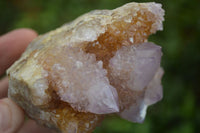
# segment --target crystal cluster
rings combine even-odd
[[[153,3],[130,3],[113,10],[96,10],[83,15],[72,22],[64,25],[55,30],[40,36],[33,41],[28,47],[19,60],[15,62],[7,72],[9,77],[9,97],[24,109],[30,118],[34,119],[40,124],[54,129],[59,132],[74,133],[87,133],[92,132],[97,125],[101,122],[105,114],[116,113],[123,118],[133,122],[141,122],[145,119],[146,110],[148,106],[157,102],[162,98],[162,91],[161,80],[164,70],[160,67],[160,63],[162,54],[161,47],[147,41],[148,36],[162,29],[162,24],[164,12],[160,4]]]

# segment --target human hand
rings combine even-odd
[[[5,77],[0,80],[0,133],[52,133],[54,132],[48,129],[43,127],[42,127],[36,124],[35,121],[31,120],[27,120],[25,121],[24,117],[24,113],[22,109],[15,104],[11,99],[7,98],[8,86],[8,79],[9,78]],[[37,35],[37,33],[32,30],[28,29],[19,29],[10,32],[2,36],[0,36],[0,76],[1,76],[5,73],[6,69],[14,63],[14,61],[18,59],[27,46]]]

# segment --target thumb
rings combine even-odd
[[[3,99],[1,99],[0,102],[0,133],[16,133],[22,125],[24,121],[24,114],[23,112],[14,102],[7,98]]]

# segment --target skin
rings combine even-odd
[[[0,81],[0,133],[55,133],[55,132],[48,129],[40,126],[36,124],[36,122],[32,120],[25,120],[25,116],[24,112],[18,105],[14,103],[11,99],[7,98],[8,86],[8,79],[7,77],[3,77]],[[10,67],[20,56],[23,52],[27,46],[33,39],[37,37],[37,33],[34,31],[30,29],[19,29],[12,31],[4,35],[0,36],[0,77],[5,74],[6,69]]]

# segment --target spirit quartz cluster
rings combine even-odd
[[[12,99],[25,110],[29,117],[35,120],[40,124],[54,129],[59,132],[68,133],[90,133],[101,121],[106,114],[115,113],[123,118],[133,122],[137,122],[141,123],[145,117],[147,106],[153,104],[162,98],[162,92],[161,79],[163,74],[163,70],[160,66],[161,56],[162,56],[161,47],[147,40],[148,36],[154,33],[158,30],[162,30],[162,24],[164,14],[164,10],[161,8],[161,4],[152,3],[130,3],[113,10],[96,10],[83,15],[72,22],[64,25],[57,29],[40,36],[33,41],[28,47],[19,60],[15,62],[7,72],[9,77],[9,97]]]

